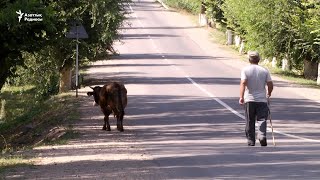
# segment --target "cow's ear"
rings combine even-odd
[[[95,93],[93,92],[87,92],[88,97],[89,96],[91,96]]]

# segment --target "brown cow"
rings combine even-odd
[[[101,109],[104,114],[104,121],[103,130],[107,130],[110,131],[109,116],[112,112],[117,119],[117,129],[122,132],[124,130],[123,127],[124,110],[127,104],[127,91],[125,87],[122,83],[114,82],[110,82],[112,83],[107,84],[102,87],[98,86],[93,87],[95,88],[89,87],[93,89],[93,92],[88,92],[87,95],[90,96],[94,96],[95,105],[100,105]]]

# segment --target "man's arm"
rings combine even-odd
[[[268,89],[267,94],[268,99],[270,97],[273,90],[273,82],[272,81],[268,81],[267,84],[267,91]]]
[[[245,79],[246,80],[241,80],[240,85],[240,95],[239,104],[242,104],[240,105],[244,104],[244,98],[245,88],[247,84],[247,80]]]

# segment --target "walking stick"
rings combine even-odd
[[[272,121],[270,107],[270,100],[268,96],[268,107],[269,111],[268,109],[269,113],[269,118],[272,132],[273,144],[275,147],[276,145],[274,135]]]

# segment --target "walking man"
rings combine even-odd
[[[244,105],[245,109],[245,113],[246,123],[245,131],[248,142],[248,146],[255,146],[256,137],[255,134],[255,123],[257,120],[258,128],[257,137],[262,147],[263,146],[267,146],[266,129],[267,125],[267,121],[269,109],[267,104],[273,90],[273,83],[270,74],[268,70],[258,65],[260,58],[259,53],[255,51],[248,51],[248,57],[250,65],[241,70],[241,74],[240,91],[240,95],[239,104]],[[267,91],[265,90],[267,85]]]

